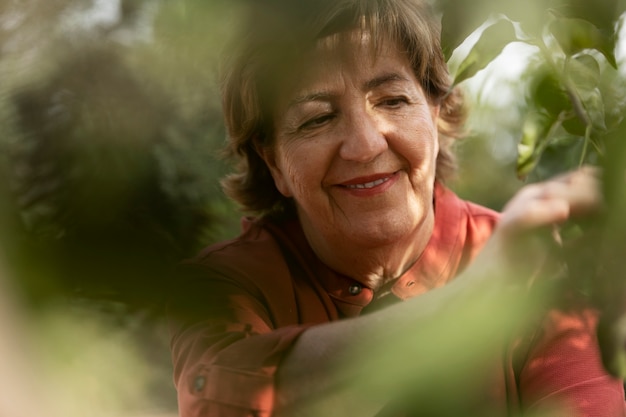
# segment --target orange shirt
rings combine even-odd
[[[421,257],[392,287],[390,295],[374,301],[373,291],[352,279],[334,272],[319,261],[308,245],[297,220],[278,223],[265,220],[243,220],[243,233],[238,238],[206,248],[199,256],[185,264],[185,271],[176,285],[171,304],[172,356],[181,417],[215,417],[271,416],[274,392],[274,376],[281,359],[300,334],[310,326],[359,315],[365,310],[377,308],[387,303],[416,296],[450,281],[472,260],[489,237],[497,221],[498,213],[462,200],[441,185],[437,185],[435,196],[435,227],[431,238]],[[610,378],[603,370],[595,337],[595,315],[588,311],[571,314],[552,311],[529,343],[512,346],[499,360],[491,397],[485,400],[508,415],[533,408],[553,399],[565,400],[582,416],[612,417],[625,416],[623,387],[621,381]]]

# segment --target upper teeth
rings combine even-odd
[[[381,179],[366,183],[362,184],[358,184],[350,185],[346,186],[349,188],[356,189],[363,189],[372,188],[381,184],[387,181],[390,178],[385,178]]]

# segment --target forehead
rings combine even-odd
[[[329,65],[340,66],[350,68],[354,67],[358,68],[374,66],[379,61],[384,61],[390,59],[397,61],[408,61],[404,54],[400,53],[400,49],[396,43],[385,38],[377,39],[372,37],[367,31],[355,30],[335,35],[329,36],[318,41],[316,47],[312,52],[312,63],[314,68],[317,61],[320,68]]]
[[[376,77],[384,73],[394,73],[403,74],[405,78],[414,79],[413,70],[407,57],[395,42],[387,39],[373,40],[367,32],[355,30],[350,32],[329,36],[318,41],[314,49],[304,56],[301,68],[290,87],[283,92],[282,97],[289,100],[294,97],[319,88],[323,89],[335,83],[348,81],[346,77],[355,82],[367,82],[369,77]]]

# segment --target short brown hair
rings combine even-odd
[[[236,172],[223,179],[222,184],[226,194],[240,204],[245,211],[258,215],[283,212],[290,206],[289,200],[277,190],[268,168],[257,151],[257,146],[270,147],[273,143],[273,112],[277,99],[276,95],[289,72],[295,71],[297,61],[323,37],[357,28],[369,32],[378,46],[385,39],[397,43],[406,54],[428,98],[441,106],[438,126],[440,149],[437,161],[436,178],[444,182],[456,170],[456,161],[452,148],[453,141],[459,137],[465,114],[461,95],[458,89],[451,90],[450,77],[440,44],[440,23],[425,0],[256,0],[251,8],[251,18],[245,25],[243,35],[229,52],[229,58],[222,73],[222,102],[228,137],[227,152],[237,160]]]

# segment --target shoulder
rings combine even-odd
[[[494,210],[480,205],[466,200],[461,200],[463,204],[464,211],[466,212],[468,217],[476,221],[482,221],[491,223],[496,224],[500,216],[500,213]]]
[[[242,219],[242,232],[238,237],[211,245],[200,251],[198,255],[183,262],[182,267],[187,270],[195,271],[194,277],[226,280],[248,288],[275,284],[280,280],[290,276],[287,263],[276,234],[280,232],[280,227],[262,220]]]
[[[496,225],[500,217],[501,214],[491,209],[468,201],[462,200],[465,215],[467,220],[468,236],[470,236],[477,241],[477,243],[481,245],[485,243],[487,239],[491,236]]]
[[[274,256],[280,255],[280,248],[273,235],[268,229],[267,223],[261,220],[244,218],[242,221],[242,230],[240,235],[234,238],[219,242],[208,246],[203,249],[194,257],[185,262],[190,264],[207,265],[219,264],[224,261],[229,262],[233,260],[252,262],[259,257],[259,254]]]
[[[500,215],[497,211],[458,197],[454,192],[443,185],[438,184],[436,188],[436,209],[442,212],[440,217],[445,218],[445,224],[456,229],[457,233],[461,231],[466,231],[468,236],[477,239],[481,243],[489,237],[493,231],[499,219]]]
[[[458,197],[454,192],[447,190],[450,195],[448,199],[456,204],[462,212],[465,218],[473,222],[495,226],[500,216],[500,213],[492,209]]]

